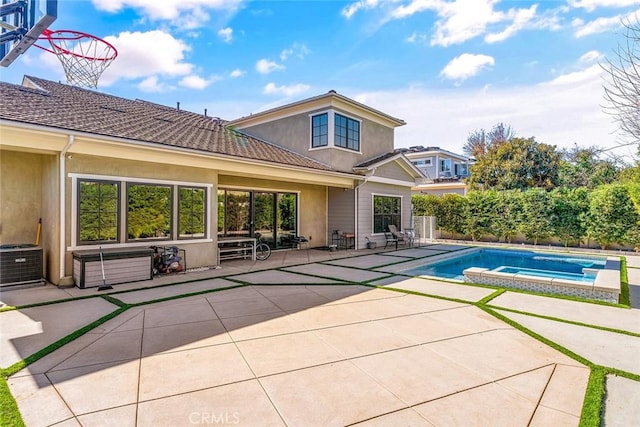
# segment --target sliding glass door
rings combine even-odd
[[[297,236],[297,193],[254,191],[245,191],[221,189],[218,192],[218,237],[228,237],[251,236],[258,232],[270,247],[275,249],[284,248],[289,248],[293,246],[293,238]]]

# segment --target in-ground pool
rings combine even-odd
[[[463,270],[472,267],[480,267],[499,272],[576,281],[586,283],[593,283],[598,270],[603,269],[606,263],[606,258],[578,255],[560,255],[518,250],[479,249],[474,251],[440,261],[426,264],[403,272],[405,274],[417,276],[425,275],[457,280],[464,280]]]

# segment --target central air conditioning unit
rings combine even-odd
[[[6,244],[0,246],[0,286],[5,287],[39,282],[43,284],[43,248],[30,244]]]

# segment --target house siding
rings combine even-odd
[[[338,230],[342,232],[355,232],[355,204],[354,200],[355,190],[347,190],[332,188],[328,188],[328,227],[327,240],[331,245],[331,236],[334,230]]]
[[[365,248],[367,242],[366,238],[376,242],[378,246],[384,245],[385,239],[383,234],[373,234],[373,195],[381,195],[398,196],[402,197],[401,228],[409,227],[411,215],[411,189],[408,187],[402,187],[384,184],[374,183],[367,183],[358,188],[359,221],[358,224],[358,240],[357,244],[360,249]]]
[[[376,168],[374,176],[409,182],[414,182],[415,178],[411,175],[396,162],[388,163]]]

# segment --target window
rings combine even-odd
[[[207,202],[210,185],[195,186],[152,180],[135,181],[124,178],[113,179],[95,176],[89,177],[70,174],[74,181],[76,214],[72,229],[72,236],[75,245],[95,245],[163,241],[183,239],[202,239],[207,238],[209,220]]]
[[[328,145],[328,113],[317,115],[312,117],[312,147],[320,147]]]
[[[451,159],[441,159],[440,162],[440,172],[443,173],[447,172],[450,173],[451,171]]]
[[[415,166],[431,166],[432,164],[432,159],[430,158],[426,158],[428,159],[420,159],[413,162]]]
[[[129,183],[127,190],[127,240],[142,240],[169,239],[171,236],[171,224],[172,188],[169,186],[138,184]]]
[[[373,197],[373,233],[382,233],[388,231],[388,226],[391,224],[396,226],[398,230],[401,230],[401,197],[375,195]]]
[[[187,238],[202,238],[206,237],[206,193],[204,188],[192,187],[179,187],[178,216],[178,227],[179,231],[178,238],[182,239]]]
[[[468,170],[468,165],[466,164],[456,164],[454,165],[455,173],[456,175],[461,176],[467,176],[469,175]]]
[[[118,219],[119,215],[119,182],[82,180],[79,182],[78,215],[78,228],[79,244],[108,243],[117,243],[119,239]]]
[[[340,147],[356,151],[359,151],[360,123],[356,120],[348,118],[339,114],[335,114],[335,136],[334,145]]]

